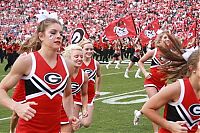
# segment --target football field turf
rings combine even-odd
[[[139,125],[133,126],[132,122],[133,118],[133,111],[136,109],[140,109],[147,98],[146,92],[144,91],[143,84],[143,79],[135,79],[134,74],[138,67],[134,66],[129,74],[130,78],[126,80],[123,76],[127,64],[122,64],[119,69],[114,69],[114,65],[111,65],[108,71],[102,63],[101,68],[102,74],[102,78],[101,91],[103,92],[100,98],[95,99],[95,106],[93,122],[90,128],[82,128],[76,133],[153,133],[151,123],[146,117],[142,116]],[[11,111],[7,110],[7,109],[0,106],[0,133],[9,133],[9,126]],[[7,74],[3,70],[5,63],[0,65],[0,80]],[[10,96],[12,93],[12,91],[9,91]]]

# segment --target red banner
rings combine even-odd
[[[183,45],[184,48],[188,46],[188,43],[192,41],[192,39],[196,37],[197,31],[197,22],[195,21],[190,27],[188,32],[187,33],[182,45]]]
[[[132,16],[128,16],[117,20],[115,20],[108,25],[105,29],[105,34],[109,41],[116,40],[120,38],[129,37],[135,37],[136,35],[136,31],[134,22]]]
[[[140,36],[140,41],[142,45],[142,46],[146,46],[150,40],[154,40],[156,38],[157,34],[157,32],[160,28],[159,22],[157,18],[156,20],[153,21],[149,24],[141,31]]]

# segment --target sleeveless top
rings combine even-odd
[[[88,103],[91,103],[93,100],[95,96],[95,83],[96,73],[97,69],[96,60],[92,59],[91,60],[88,66],[83,62],[82,67],[81,65],[81,70],[82,68],[87,75],[88,73],[88,80],[89,78],[88,83]]]
[[[63,57],[59,55],[57,57],[57,62],[55,67],[51,68],[44,59],[38,52],[33,52],[35,53],[30,53],[32,58],[32,68],[30,73],[28,76],[22,77],[25,82],[26,101],[29,102],[33,101],[37,103],[39,105],[30,106],[37,111],[35,115],[31,120],[27,121],[20,119],[19,120],[16,131],[18,133],[42,133],[47,132],[56,133],[60,132],[60,114],[62,99],[62,93],[66,87],[69,76],[68,68],[67,67]]]
[[[172,102],[168,103],[165,107],[164,114],[164,118],[168,120],[169,121],[185,121],[188,123],[185,125],[184,126],[188,128],[188,132],[196,132],[197,128],[198,128],[198,124],[200,120],[200,110],[199,112],[200,106],[200,102],[196,96],[192,87],[190,83],[189,78],[185,78],[183,79],[179,79],[178,81],[180,82],[181,88],[181,93],[178,101],[176,102]],[[164,130],[166,130],[165,128]]]

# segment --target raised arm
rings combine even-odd
[[[144,62],[153,57],[153,55],[155,51],[155,48],[154,50],[150,50],[138,61],[138,65],[141,70],[143,73],[146,79],[147,77],[148,79],[149,73],[150,72],[147,72],[144,66]]]

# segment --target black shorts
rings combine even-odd
[[[138,62],[139,60],[140,59],[135,56],[133,56],[129,59],[133,62]]]
[[[120,56],[120,53],[115,53],[111,56],[117,58]]]

